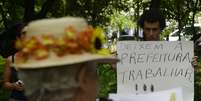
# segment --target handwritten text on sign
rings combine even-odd
[[[194,71],[191,64],[192,59],[193,55],[193,43],[191,42],[180,42],[150,41],[143,42],[129,41],[120,41],[117,45],[117,51],[118,57],[120,61],[117,65],[117,72],[118,88],[117,86],[118,93],[128,93],[130,92],[138,94],[139,93],[145,93],[163,90],[165,90],[177,87],[183,87],[188,89],[193,92],[194,78]]]

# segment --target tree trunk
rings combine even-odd
[[[35,0],[24,0],[25,6],[24,18],[23,19],[24,23],[28,23],[29,22],[35,18],[35,14],[34,9]]]
[[[45,18],[48,12],[49,11],[52,9],[50,8],[54,6],[54,3],[55,5],[57,0],[46,0],[46,1],[43,5],[41,11],[37,14],[36,19],[38,19]]]
[[[191,27],[192,27],[192,34],[193,34],[193,38],[194,38],[193,42],[195,43],[196,41],[194,37],[196,36],[197,33],[196,34],[195,27],[194,27],[194,23],[195,23],[195,16],[197,11],[198,0],[195,1],[195,3],[193,3],[193,16],[192,16],[192,24],[191,24]],[[192,2],[193,2],[193,1]]]
[[[182,20],[181,16],[182,18],[181,13],[182,1],[180,0],[178,0],[176,4],[177,13],[176,16],[178,18],[176,18],[178,22],[178,26],[179,32],[178,31],[179,35],[178,34],[179,38],[179,42],[181,40],[181,36],[180,32],[181,32],[183,26],[182,24]]]
[[[182,23],[180,17],[178,19],[178,26],[179,32],[178,30],[179,35],[178,33],[179,39],[180,42],[181,40],[181,33],[180,35],[182,28]]]
[[[53,6],[57,0],[46,0],[46,1],[42,6],[41,10],[36,16],[34,9],[35,0],[24,0],[25,4],[25,9],[24,18],[24,22],[27,23],[33,20],[38,19],[45,18],[49,10],[50,12],[51,8],[52,6],[53,8]]]
[[[66,9],[67,15],[74,16],[75,16],[75,13],[76,15],[78,11],[76,11],[77,3],[76,5],[76,0],[67,0],[66,7]]]
[[[160,9],[160,1],[162,0],[151,0],[150,9]]]

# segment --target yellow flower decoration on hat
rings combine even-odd
[[[71,26],[65,28],[64,31],[63,35],[59,37],[55,36],[54,37],[54,33],[44,33],[40,35],[31,37],[27,37],[20,39],[17,40],[16,44],[16,48],[20,50],[21,50],[21,56],[19,56],[23,61],[27,59],[27,57],[32,57],[36,60],[39,60],[47,58],[51,54],[49,53],[53,53],[60,57],[61,57],[68,54],[81,54],[84,52],[92,53],[93,54],[106,55],[110,55],[110,51],[108,49],[104,49],[103,46],[106,41],[106,38],[104,32],[100,27],[94,28],[90,26],[86,27],[87,28],[82,31],[78,32]]]
[[[92,47],[91,45],[92,49],[92,52],[103,55],[109,55],[109,50],[105,49],[102,49],[103,44],[106,42],[106,38],[103,30],[101,29],[103,28],[97,27],[92,34],[93,34],[92,37]]]

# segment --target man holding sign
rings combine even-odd
[[[143,40],[148,42],[124,41],[118,42],[117,47],[118,57],[120,58],[120,62],[117,65],[117,76],[118,84],[117,93],[124,93],[141,94],[153,92],[158,91],[172,89],[170,88],[183,87],[184,89],[184,96],[186,97],[184,101],[193,101],[194,85],[194,70],[191,65],[197,66],[196,58],[191,59],[194,55],[193,50],[193,42],[165,42],[160,41],[160,32],[164,29],[165,25],[165,19],[160,15],[159,11],[152,9],[145,12],[141,17],[139,21],[140,26],[144,29],[143,36]]]
[[[138,23],[143,30],[143,40],[146,41],[159,41],[160,39],[160,34],[161,32],[165,27],[166,26],[165,19],[160,13],[159,10],[153,9],[146,11],[143,13],[143,16],[142,14]],[[197,59],[196,61],[197,57],[198,56],[194,56],[192,60],[192,64],[194,68],[198,66]]]

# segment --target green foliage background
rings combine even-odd
[[[4,89],[3,84],[3,74],[5,61],[0,55],[0,101],[7,101],[9,96],[9,92],[8,91]]]
[[[98,67],[98,74],[100,77],[99,82],[100,80],[100,91],[98,96],[101,97],[107,97],[109,93],[116,93],[117,81],[116,83],[117,79],[116,74],[114,69],[112,69],[111,65],[107,64],[100,64]]]
[[[201,99],[201,95],[200,97],[201,93],[201,50],[197,49],[196,48],[195,53],[198,57],[197,61],[198,59],[198,67],[195,72],[195,83],[194,81],[195,85],[194,83],[195,88],[194,86],[195,94],[194,100],[195,99],[194,101],[200,101]]]
[[[118,29],[122,29],[125,27],[138,28],[135,22],[139,19],[139,15],[146,9],[149,8],[151,0],[0,0],[0,31],[5,28],[6,28],[8,24],[25,20],[26,17],[24,17],[26,8],[32,8],[25,3],[33,1],[35,2],[32,12],[29,12],[30,17],[39,17],[42,13],[42,8],[45,7],[46,1],[54,1],[52,6],[46,6],[48,11],[43,18],[48,17],[46,18],[52,17],[73,16],[77,16],[84,17],[91,24],[95,26],[98,25],[104,27],[110,26],[114,27],[118,27]],[[185,25],[194,23],[194,14],[201,16],[201,0],[161,0],[161,4],[160,6],[163,14],[167,20],[174,20],[178,22],[180,26],[176,26],[181,28]],[[106,64],[100,64],[98,70],[100,78],[100,90],[99,97],[104,97],[108,96],[108,93],[116,93],[116,71],[113,70],[110,65]],[[199,65],[195,73],[195,101],[201,101],[201,68],[200,70],[201,64],[201,51],[198,49],[196,49],[196,54],[198,57]],[[2,81],[2,77],[4,66],[4,60],[0,57],[0,101],[5,101],[8,96],[8,92],[3,88]],[[172,27],[171,26],[163,31],[162,37],[166,37],[174,30],[175,26]],[[127,13],[126,16],[122,13]]]

